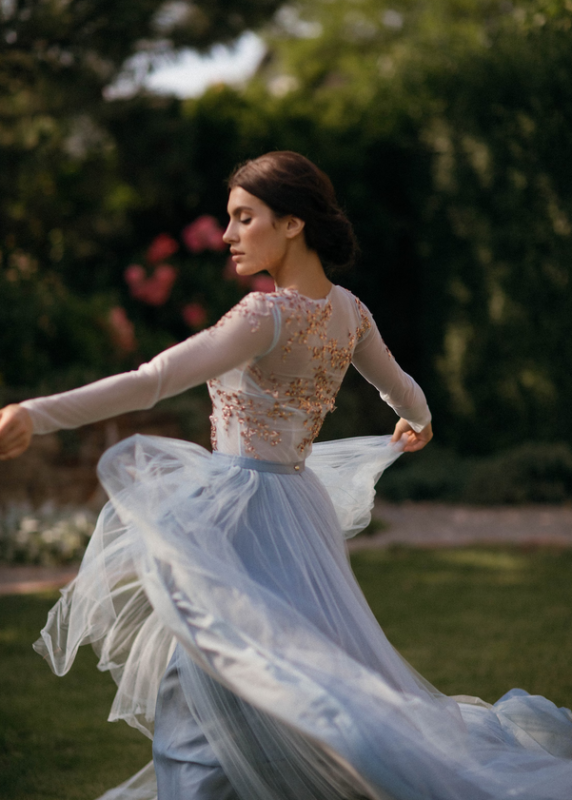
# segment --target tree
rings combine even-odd
[[[206,50],[215,42],[232,42],[244,29],[261,24],[277,8],[277,0],[183,0],[174,4],[160,0],[131,0],[121,4],[106,0],[7,0],[0,5],[0,196],[1,262],[0,285],[13,304],[25,304],[34,283],[45,287],[42,293],[53,298],[49,307],[83,308],[76,324],[84,329],[88,318],[95,329],[102,308],[114,302],[127,253],[135,249],[129,217],[140,201],[134,188],[122,179],[118,169],[118,154],[110,123],[125,106],[114,107],[105,97],[105,90],[121,72],[130,56],[144,52],[174,52],[183,46]],[[62,370],[72,357],[46,333],[56,325],[47,305],[37,319],[44,318],[44,329],[26,315],[27,323],[36,327],[33,359],[17,349],[2,347],[2,361],[10,360],[14,365],[9,369],[0,361],[0,376],[21,376],[20,383]],[[0,311],[0,338],[13,343],[14,315],[5,308]],[[105,363],[105,347],[96,360]],[[20,340],[30,339],[29,330]]]
[[[460,59],[483,53],[493,46],[497,36],[507,33],[522,37],[532,28],[555,22],[565,24],[572,6],[569,0],[521,0],[517,3],[499,0],[365,0],[295,0],[284,5],[264,31],[270,51],[259,77],[274,93],[282,95],[300,85],[304,92],[344,95],[368,105],[383,89],[393,95],[409,90],[430,71],[456,71]],[[421,101],[431,99],[413,94],[410,112],[421,118],[424,106],[414,108]]]

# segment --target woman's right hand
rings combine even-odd
[[[409,423],[403,419],[399,419],[396,425],[394,433],[391,440],[394,443],[401,443],[404,452],[415,452],[426,446],[433,437],[432,427],[430,423],[418,433],[414,431]]]
[[[33,433],[33,425],[31,417],[28,410],[17,404],[12,404],[0,409],[0,460],[7,460],[19,456],[27,449],[30,444]]]

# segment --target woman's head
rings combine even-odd
[[[229,189],[240,187],[266,204],[278,219],[290,215],[304,221],[304,234],[306,245],[317,253],[324,267],[329,271],[350,266],[355,258],[357,246],[352,226],[338,204],[332,184],[328,176],[302,155],[291,151],[279,151],[269,153],[240,165],[232,174],[228,182]]]

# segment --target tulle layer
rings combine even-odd
[[[100,476],[111,500],[102,513],[79,574],[53,609],[36,648],[60,675],[69,669],[79,645],[90,642],[119,686],[109,719],[123,719],[152,737],[157,691],[176,644],[181,688],[192,719],[198,722],[237,796],[245,800],[331,800],[362,797],[399,800],[501,800],[570,800],[572,781],[572,717],[546,700],[515,691],[491,707],[473,698],[446,698],[422,679],[392,648],[372,615],[349,569],[343,539],[368,523],[376,478],[400,453],[384,436],[317,444],[304,469],[274,470],[271,464],[211,454],[196,445],[162,438],[136,436],[115,446],[101,459]],[[155,794],[153,771],[148,767],[130,781],[105,795],[106,800],[150,800]]]

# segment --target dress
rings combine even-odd
[[[447,698],[426,682],[392,648],[372,615],[348,565],[343,539],[368,524],[377,477],[400,453],[387,437],[366,437],[312,445],[351,361],[380,391],[382,397],[418,431],[431,419],[422,390],[396,365],[365,306],[345,289],[335,286],[324,300],[309,300],[293,290],[250,294],[215,326],[170,349],[138,370],[60,395],[25,402],[38,433],[77,425],[152,404],[207,379],[213,403],[213,454],[196,445],[160,437],[134,436],[105,452],[98,471],[111,500],[103,510],[78,575],[54,607],[36,647],[58,675],[68,671],[80,644],[90,642],[119,686],[109,719],[123,719],[152,737],[156,717],[154,753],[160,800],[506,800],[569,800],[572,796],[572,714],[546,700],[515,689],[493,706],[471,697]],[[105,800],[150,800],[158,795],[152,763],[126,783],[104,794]]]

